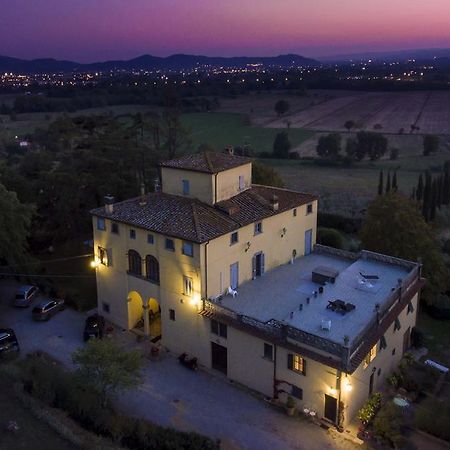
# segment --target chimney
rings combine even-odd
[[[275,195],[275,194],[271,197],[270,201],[270,205],[272,209],[274,212],[278,211],[279,207],[278,196]]]
[[[225,148],[225,153],[231,156],[235,155],[234,154],[234,149],[232,145],[227,145]]]
[[[114,209],[114,203],[115,199],[113,196],[109,195],[108,195],[104,197],[105,206],[105,210],[107,214],[112,214]]]
[[[145,191],[145,184],[143,183],[141,183],[140,188],[140,194],[141,196],[139,204],[140,206],[144,206],[146,204]]]

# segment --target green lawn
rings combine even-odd
[[[193,149],[197,149],[200,144],[209,144],[218,150],[223,149],[226,145],[241,146],[247,143],[251,145],[255,152],[271,152],[274,140],[277,133],[282,130],[273,128],[254,127],[246,124],[246,115],[234,113],[224,113],[213,112],[209,113],[190,113],[182,115],[182,120],[185,126],[190,127],[193,143]],[[292,129],[288,132],[293,147],[297,146],[307,139],[313,136],[314,132],[307,131],[302,129]]]

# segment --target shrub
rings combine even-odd
[[[382,397],[381,393],[377,392],[372,395],[366,402],[362,408],[357,412],[357,417],[362,423],[366,424],[370,422],[374,417],[381,405]]]
[[[401,435],[401,428],[404,424],[401,413],[400,408],[392,402],[389,402],[381,407],[373,421],[373,428],[374,434],[389,442],[391,445],[395,445],[393,440],[397,440],[398,436]]]
[[[340,232],[332,228],[327,228],[319,227],[317,230],[317,243],[323,245],[340,249],[343,249],[344,245],[344,241],[342,236]]]

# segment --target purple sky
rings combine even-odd
[[[85,62],[110,59],[127,59],[146,53],[163,56],[175,53],[190,53],[210,55],[271,55],[292,52],[314,57],[371,50],[380,51],[415,48],[450,47],[450,0],[0,0],[0,54],[24,58],[51,57]]]

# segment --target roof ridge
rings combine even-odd
[[[319,197],[317,195],[310,192],[301,191],[284,188],[273,186],[264,185],[252,183],[251,187],[260,188],[258,187],[274,190],[293,193],[297,194],[310,195],[308,196]]]
[[[197,215],[196,202],[192,202],[191,205],[192,215],[193,219],[194,227],[196,234],[198,240],[202,238],[200,236],[201,232],[200,227]]]
[[[204,153],[204,157],[207,165],[210,171],[213,172],[214,172],[214,168],[211,162],[209,156],[209,154],[206,150]]]

